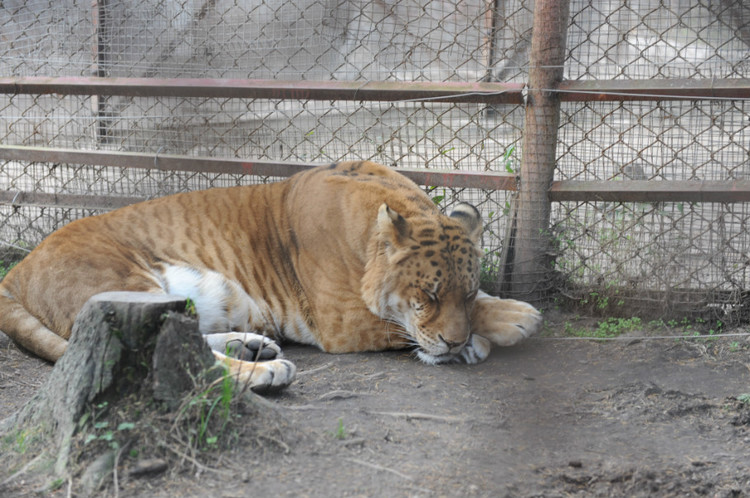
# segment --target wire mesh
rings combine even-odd
[[[606,313],[632,313],[634,308],[643,314],[718,317],[727,321],[748,319],[748,238],[746,232],[749,212],[747,204],[677,203],[608,203],[590,202],[552,204],[552,231],[556,248],[557,288],[573,302]],[[658,181],[681,180],[745,180],[750,178],[750,120],[747,100],[712,100],[691,102],[673,101],[605,103],[563,103],[555,179],[563,180],[639,180]],[[745,78],[750,74],[750,5],[736,0],[662,2],[639,0],[626,2],[594,2],[576,1],[572,3],[565,74],[570,79]]]
[[[4,0],[0,11],[0,76],[60,76],[249,78],[304,80],[407,81],[527,81],[534,9],[533,0],[186,0],[53,0]],[[524,108],[511,105],[451,104],[436,102],[365,102],[204,98],[31,95],[0,95],[0,143],[16,145],[326,163],[349,159],[369,159],[395,166],[483,171],[517,172],[523,152]],[[596,295],[628,296],[642,309],[661,311],[707,307],[724,313],[747,306],[747,204],[612,203],[592,202],[551,204],[552,273],[534,277],[579,303]],[[562,108],[555,180],[738,180],[750,178],[750,111],[742,100],[607,103],[564,103]],[[564,74],[567,79],[745,78],[750,74],[750,7],[740,0],[571,0]],[[6,191],[109,195],[147,198],[184,190],[274,180],[247,176],[8,161],[0,162],[0,186]],[[500,291],[507,251],[515,199],[507,192],[436,188],[429,195],[446,208],[457,199],[478,203],[487,221],[485,236],[487,281]],[[94,211],[67,208],[0,205],[0,241],[27,249],[55,228]]]
[[[748,55],[750,43],[750,5],[740,0],[630,0],[626,2],[611,0],[572,0],[568,34],[568,58],[565,66],[567,79],[638,79],[661,78],[722,78],[747,77],[750,70]]]

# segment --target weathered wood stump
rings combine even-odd
[[[0,433],[32,430],[47,441],[47,447],[55,461],[54,473],[59,476],[65,474],[71,450],[71,442],[82,416],[92,404],[106,401],[112,405],[132,393],[150,389],[152,396],[168,409],[175,409],[186,392],[194,387],[195,379],[208,375],[210,381],[221,376],[221,370],[213,368],[216,360],[198,330],[198,321],[186,313],[186,300],[180,297],[144,293],[113,292],[96,295],[89,300],[78,315],[66,352],[55,366],[46,383],[20,411],[0,423]]]

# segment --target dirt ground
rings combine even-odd
[[[105,495],[175,497],[311,496],[415,497],[700,496],[737,497],[750,495],[750,405],[742,395],[750,392],[750,341],[746,336],[706,340],[650,339],[641,336],[670,333],[663,331],[636,331],[619,341],[574,340],[555,337],[565,317],[548,320],[546,333],[517,347],[494,350],[486,362],[478,365],[427,366],[405,352],[369,354],[328,355],[307,347],[287,346],[284,354],[298,365],[299,378],[287,391],[271,397],[285,426],[292,428],[283,445],[263,449],[235,446],[210,470],[188,465],[148,477],[131,477],[127,469],[135,462],[123,461],[117,494],[110,483]],[[51,366],[20,351],[0,333],[0,419],[7,416],[22,405],[52,371]],[[41,485],[32,476],[20,475],[0,488],[2,496],[34,495]],[[67,496],[65,484],[48,495]]]

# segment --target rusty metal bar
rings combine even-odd
[[[11,190],[9,191],[0,191],[0,205],[27,206],[36,206],[40,207],[53,206],[57,208],[85,209],[100,210],[111,210],[145,200],[144,198],[117,196],[79,194],[60,194],[37,192],[24,192]]]
[[[552,202],[573,201],[592,202],[596,201],[617,202],[719,202],[723,203],[750,202],[750,181],[739,180],[734,182],[714,181],[629,181],[617,182],[620,189],[616,189],[606,181],[590,182],[562,181],[554,182],[550,190],[549,197]],[[110,210],[145,200],[145,198],[116,196],[41,193],[40,192],[0,191],[0,205],[9,205],[52,206],[60,208]]]
[[[174,171],[207,172],[225,174],[243,174],[286,177],[319,165],[309,163],[300,163],[264,161],[247,161],[238,159],[197,157],[163,154],[148,154],[114,151],[62,149],[5,145],[0,145],[0,159],[34,162],[45,162],[148,169]]]
[[[11,94],[111,95],[144,97],[158,96],[322,100],[381,101],[399,101],[410,100],[421,101],[436,100],[453,103],[523,104],[522,92],[524,85],[520,83],[458,82],[403,82],[383,81],[379,82],[251,80],[245,79],[198,79],[63,77],[0,77],[0,93]]]
[[[454,188],[473,188],[487,190],[497,190],[516,191],[516,174],[492,172],[464,171],[456,170],[417,169],[401,168],[392,168],[420,185],[427,186],[434,186]]]
[[[22,161],[96,165],[117,167],[267,176],[284,177],[319,166],[318,164],[196,157],[173,155],[154,155],[124,152],[88,151],[0,145],[0,159]],[[550,201],[667,202],[750,202],[750,180],[729,181],[554,181],[547,194]],[[460,188],[472,188],[494,190],[516,190],[516,180],[514,175],[505,173],[393,168],[421,185]],[[138,198],[60,194],[24,193],[20,199],[14,191],[0,191],[0,203],[9,204],[15,199],[17,204],[33,204],[102,209],[110,209],[142,200]]]
[[[321,164],[274,161],[251,161],[240,159],[198,157],[162,154],[149,154],[113,151],[91,151],[18,146],[0,145],[0,159],[31,162],[45,162],[92,165],[179,171],[205,172],[227,174],[243,174],[263,176],[284,177],[319,166]],[[460,188],[473,188],[495,190],[515,190],[516,182],[515,175],[507,173],[420,169],[393,168],[421,185]]]
[[[412,100],[425,101],[436,99],[443,102],[523,104],[523,84],[487,82],[475,83],[453,82],[369,82],[218,79],[103,78],[99,77],[0,77],[0,93],[15,94],[109,95],[134,96],[140,97],[157,96],[248,98],[319,100],[388,101]],[[608,101],[704,99],[717,98],[750,99],[750,78],[729,79],[584,80],[562,81],[556,89],[561,101]]]
[[[624,202],[720,202],[724,203],[745,202],[750,202],[750,180],[718,181],[644,181],[564,181],[554,182],[549,191],[549,201],[601,201]]]
[[[686,99],[695,100],[716,98],[739,99],[750,99],[750,79],[742,78],[734,79],[664,79],[642,80],[594,80],[562,81],[557,88],[560,100],[579,102],[591,101],[678,100]]]

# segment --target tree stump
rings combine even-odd
[[[66,352],[56,364],[46,383],[20,411],[0,423],[0,433],[31,430],[45,439],[55,461],[54,472],[58,477],[64,475],[68,465],[72,439],[85,412],[92,404],[106,401],[114,406],[119,400],[150,385],[154,398],[164,404],[167,409],[175,409],[185,392],[193,388],[195,379],[207,373],[215,379],[221,376],[221,369],[211,369],[216,363],[212,353],[199,332],[197,320],[186,314],[186,300],[180,297],[145,293],[112,292],[95,295],[85,305],[76,319]]]

